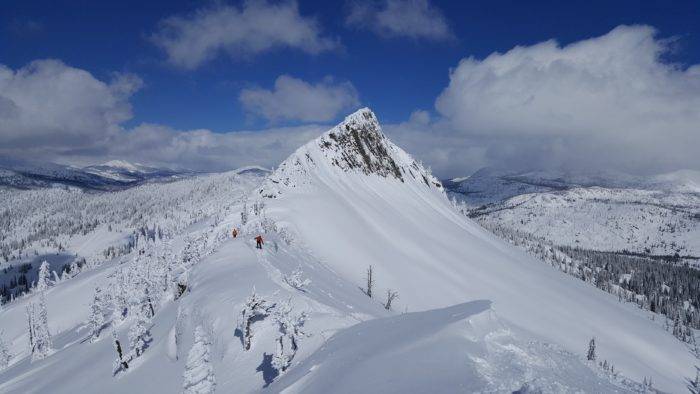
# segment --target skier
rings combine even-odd
[[[235,238],[236,238],[238,234],[238,230],[235,228],[233,228],[232,233],[232,237]]]
[[[258,237],[255,237],[256,244],[256,248],[258,249],[262,249],[262,245],[264,244],[263,239],[264,238],[260,235],[256,236]]]

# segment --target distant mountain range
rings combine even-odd
[[[114,160],[102,164],[83,167],[70,166],[53,163],[0,162],[0,186],[22,189],[57,187],[75,187],[83,189],[108,191],[113,190],[120,190],[153,181],[166,182],[197,174],[193,171],[151,167],[119,160]]]
[[[613,252],[626,251],[637,253],[659,255],[682,255],[700,256],[700,172],[688,170],[653,176],[639,176],[613,172],[569,172],[537,171],[519,172],[485,168],[468,177],[449,180],[443,182],[450,195],[463,203],[469,215],[487,227],[496,226],[543,238],[555,245]]]

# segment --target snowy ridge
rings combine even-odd
[[[397,310],[424,311],[479,299],[487,299],[493,302],[493,309],[504,324],[511,325],[547,343],[555,344],[572,353],[579,353],[592,337],[596,337],[602,355],[630,377],[640,380],[645,376],[654,376],[659,388],[674,391],[681,390],[683,379],[694,374],[692,367],[694,359],[685,346],[648,318],[646,314],[627,305],[619,304],[615,298],[533,259],[501,241],[455,211],[438,182],[432,183],[420,165],[411,177],[409,170],[415,162],[409,155],[384,139],[393,160],[403,177],[403,182],[393,175],[390,164],[385,167],[384,175],[345,165],[342,159],[350,154],[332,144],[324,151],[323,141],[333,142],[330,132],[339,132],[359,119],[356,114],[329,132],[295,152],[265,183],[258,193],[265,197],[274,197],[267,204],[268,215],[311,249],[317,257],[346,280],[361,283],[366,266],[373,265],[381,295],[390,289],[400,294]],[[374,123],[374,117],[361,115],[359,123]],[[624,341],[618,336],[620,332],[626,333]],[[648,354],[654,354],[655,361],[650,361]]]

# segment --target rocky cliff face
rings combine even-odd
[[[325,171],[321,168],[329,168],[334,171],[361,173],[368,176],[378,176],[402,182],[415,181],[421,182],[427,187],[442,190],[442,184],[426,169],[403,150],[392,143],[383,133],[376,116],[369,108],[363,108],[345,118],[345,120],[316,139],[301,147],[278,167],[259,191],[263,197],[274,198],[282,194],[282,189],[299,187],[310,183],[308,175],[312,172]]]

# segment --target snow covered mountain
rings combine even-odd
[[[133,250],[56,281],[42,279],[30,294],[3,306],[0,317],[3,338],[9,345],[9,364],[0,374],[0,393],[44,392],[60,393],[87,392],[249,392],[322,393],[333,392],[544,392],[640,392],[650,388],[639,383],[652,377],[655,387],[666,392],[682,392],[695,373],[695,357],[650,314],[564,274],[510,246],[461,214],[449,201],[441,183],[409,155],[386,138],[373,112],[364,108],[291,155],[269,177],[257,183],[231,177],[224,204],[193,222],[188,214],[154,218],[154,225],[167,218],[172,224],[169,234],[137,236]],[[264,236],[264,249],[256,250],[253,236]],[[585,357],[590,349],[605,368]],[[237,239],[230,236],[233,226],[240,231]]]
[[[118,160],[113,160],[103,164],[90,166],[82,168],[51,163],[34,163],[10,161],[0,162],[0,187],[8,187],[20,189],[43,188],[61,186],[75,187],[88,190],[119,190],[141,184],[150,181],[170,181],[194,174],[190,171],[177,171],[169,169],[150,167]]]
[[[601,251],[626,251],[641,254],[700,257],[700,174],[691,170],[649,177],[633,176],[615,173],[512,172],[484,169],[458,182],[445,182],[451,195],[466,203],[469,214],[483,223],[511,229],[545,239],[555,245],[563,245]]]

